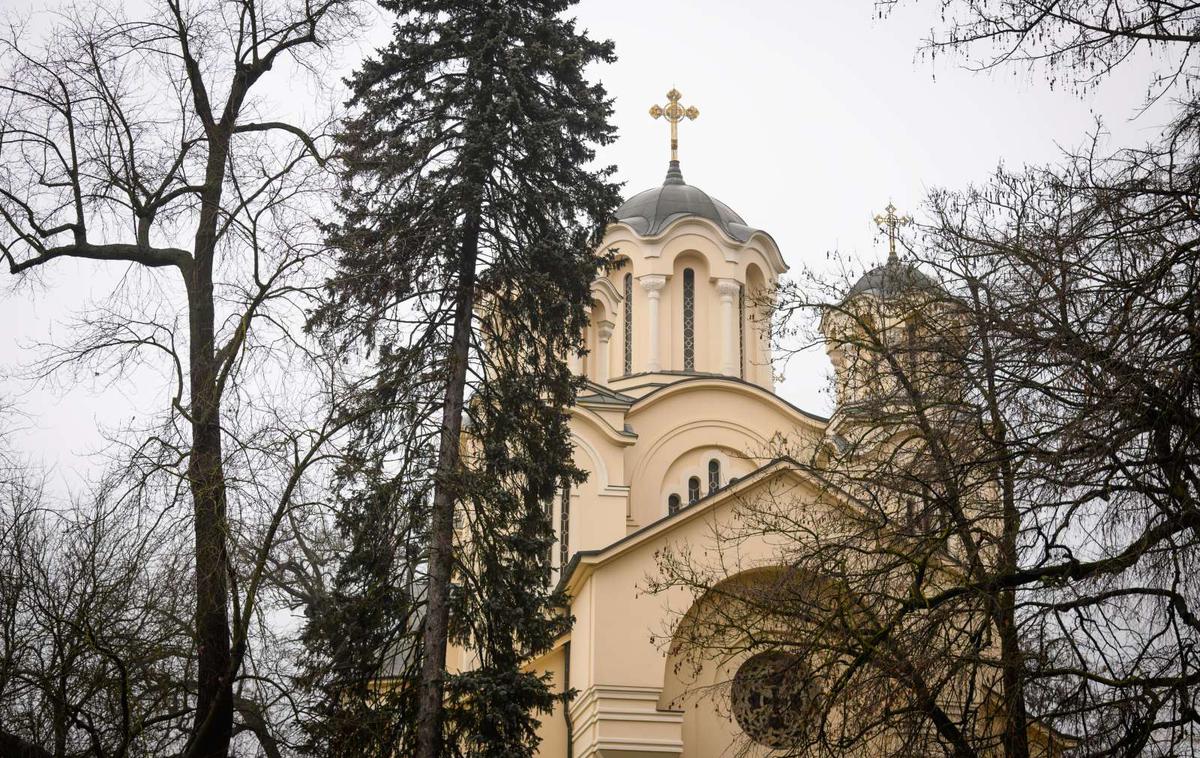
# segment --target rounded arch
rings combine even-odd
[[[587,329],[586,341],[588,352],[585,358],[585,376],[603,385],[608,382],[611,371],[610,352],[613,323],[611,318],[612,311],[606,303],[609,297],[593,297],[590,319]],[[593,289],[593,294],[606,292],[611,287],[611,283],[604,279],[608,286]]]
[[[695,677],[686,672],[695,672],[702,659],[710,659],[720,664],[733,663],[751,652],[752,644],[739,624],[734,606],[751,602],[756,598],[791,589],[806,582],[812,582],[814,577],[802,574],[793,568],[776,564],[765,564],[733,573],[713,585],[695,599],[673,627],[665,661],[663,677],[664,686],[659,701],[659,708],[677,708],[680,704],[680,698],[686,696]]]
[[[586,455],[590,461],[591,465],[587,470],[593,472],[596,477],[595,481],[601,490],[609,485],[609,474],[603,458],[595,448],[584,437],[572,432],[571,440],[575,447]]]
[[[657,234],[644,237],[629,225],[622,222],[613,223],[607,228],[605,238],[600,246],[606,249],[624,244],[641,245],[646,242],[656,243],[690,234],[713,240],[717,240],[734,251],[750,249],[757,251],[777,275],[784,273],[789,269],[776,243],[770,234],[761,230],[754,230],[744,242],[731,237],[718,225],[707,219],[695,216],[682,216],[666,226]],[[647,245],[647,257],[655,257],[660,253],[652,251],[662,248],[655,244]],[[690,232],[680,227],[696,227],[700,231]]]
[[[685,450],[673,451],[674,458],[663,472],[658,490],[660,499],[667,498],[668,504],[670,495],[676,493],[680,494],[684,506],[709,496],[729,483],[730,471],[744,476],[752,472],[758,465],[756,461],[747,460],[744,451],[735,450],[726,443],[700,441]],[[718,473],[718,484],[714,489],[712,471],[714,463]]]
[[[658,709],[683,712],[683,735],[685,744],[701,746],[698,756],[718,756],[737,753],[737,747],[746,745],[746,738],[735,717],[731,695],[735,677],[742,663],[764,652],[755,643],[759,615],[752,610],[783,595],[820,585],[820,578],[777,564],[765,564],[731,574],[694,599],[672,629],[666,652]],[[781,619],[779,632],[786,633],[786,624]],[[777,640],[780,634],[771,634]]]
[[[752,262],[747,264],[740,323],[742,332],[742,364],[743,376],[749,381],[768,388],[773,386],[772,376],[769,329],[772,310],[771,293],[771,281],[758,265]]]

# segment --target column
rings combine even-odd
[[[648,351],[646,370],[651,372],[661,371],[660,342],[660,294],[666,283],[666,276],[660,275],[648,275],[640,277],[638,281],[646,292],[648,303],[647,311]]]
[[[610,342],[615,323],[605,320],[597,323],[597,334],[598,338],[597,351],[597,381],[606,385],[610,378],[609,368],[610,352]]]
[[[721,357],[721,373],[731,376],[738,376],[740,372],[737,363],[737,310],[735,306],[740,284],[734,279],[721,278],[716,281],[717,288],[720,299],[722,330]]]

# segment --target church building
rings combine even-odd
[[[655,554],[669,543],[711,543],[711,522],[721,519],[738,496],[761,487],[795,489],[799,499],[807,485],[786,465],[767,458],[776,434],[820,440],[826,420],[791,405],[775,395],[764,299],[788,267],[771,235],[749,224],[731,208],[685,180],[676,153],[675,124],[697,112],[683,109],[673,89],[667,107],[650,111],[671,122],[673,155],[663,184],[635,195],[620,207],[600,246],[616,254],[620,264],[595,281],[586,355],[573,365],[589,382],[571,413],[576,465],[588,472],[587,482],[565,491],[554,507],[556,576],[569,594],[574,630],[537,666],[555,673],[556,686],[578,692],[568,707],[542,719],[540,756],[581,758],[703,758],[734,754],[729,749],[746,741],[727,704],[689,700],[694,685],[669,658],[669,641],[661,637],[691,600],[681,595],[644,593],[647,576],[655,570]],[[739,556],[747,569],[771,562],[769,548],[760,556]],[[701,675],[728,679],[732,671],[710,671]]]
[[[743,581],[780,566],[779,550],[764,538],[743,540],[726,552],[714,536],[735,514],[738,502],[765,492],[803,508],[822,508],[820,489],[789,458],[776,457],[780,438],[801,458],[824,440],[830,420],[797,408],[775,394],[768,331],[770,292],[788,268],[771,234],[749,224],[731,208],[685,180],[676,152],[676,124],[698,114],[679,105],[679,94],[672,89],[667,107],[651,109],[652,116],[665,116],[672,128],[672,157],[663,184],[630,197],[616,212],[599,249],[613,252],[619,263],[594,281],[586,352],[572,367],[588,381],[570,415],[576,465],[589,474],[586,482],[563,491],[551,512],[557,535],[553,577],[567,593],[574,628],[533,666],[552,673],[557,691],[575,690],[575,697],[541,720],[539,755],[549,758],[709,758],[738,755],[772,755],[789,746],[789,724],[757,716],[755,692],[738,690],[738,671],[756,661],[746,654],[719,656],[699,667],[679,660],[672,637],[683,623],[704,623],[705,608],[685,589],[646,590],[664,552],[687,545],[694,560],[709,561],[720,581]],[[902,266],[893,258],[858,281],[846,297],[888,297],[889,272]]]

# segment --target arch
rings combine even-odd
[[[736,254],[748,250],[753,250],[761,256],[771,269],[778,275],[786,272],[788,268],[774,240],[769,233],[761,230],[754,230],[746,241],[742,242],[731,237],[718,225],[707,219],[695,216],[682,216],[662,229],[658,234],[648,237],[643,237],[629,225],[621,222],[615,222],[608,227],[601,247],[608,249],[624,242],[638,244],[646,242],[656,243],[680,235],[679,226],[695,226],[701,228],[700,236],[719,241]],[[659,245],[646,245],[649,251],[661,249]],[[660,254],[656,252],[646,257],[654,257]]]
[[[672,450],[671,460],[661,472],[657,488],[650,482],[645,483],[645,495],[656,499],[669,498],[670,494],[679,493],[686,496],[683,504],[691,504],[692,491],[698,487],[698,499],[703,499],[718,491],[710,486],[709,464],[715,461],[719,471],[719,477],[726,477],[731,471],[746,475],[753,472],[762,463],[730,445],[728,439],[717,441],[702,439],[684,449]],[[716,433],[717,428],[707,427]],[[651,514],[641,514],[645,518]],[[721,478],[721,484],[727,483]]]
[[[591,314],[587,330],[587,344],[588,352],[585,357],[584,375],[600,384],[607,384],[610,377],[602,374],[611,373],[610,365],[608,360],[611,346],[611,329],[612,323],[609,319],[610,310],[605,303],[606,298],[593,298]],[[607,324],[609,339],[603,338]],[[593,289],[594,294],[607,288]],[[607,279],[598,281],[604,281],[611,287],[611,283]]]
[[[591,467],[589,470],[596,475],[596,480],[601,490],[605,489],[609,484],[609,478],[607,468],[602,458],[596,449],[582,437],[575,433],[572,433],[571,438],[575,448],[584,452],[591,462]]]
[[[763,303],[770,295],[770,282],[762,270],[754,263],[748,263],[746,269],[741,325],[743,345],[742,367],[743,377],[752,382],[770,388],[772,384],[770,360],[769,329],[771,314],[770,308]]]
[[[615,284],[606,276],[602,276],[593,280],[590,286],[593,302],[602,304],[607,313],[617,313],[622,297]]]
[[[729,701],[729,686],[740,663],[757,652],[751,640],[739,627],[736,603],[761,603],[763,595],[777,597],[782,592],[795,591],[797,583],[812,584],[814,578],[784,566],[769,564],[733,573],[716,583],[694,601],[674,626],[664,660],[663,685],[657,704],[660,709],[681,710],[685,713],[685,730],[704,731],[702,744],[714,744],[713,755],[723,755],[722,750],[741,738],[741,730],[733,719]],[[697,736],[685,734],[685,739]]]

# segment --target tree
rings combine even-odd
[[[48,360],[52,364],[78,367],[95,361],[118,371],[150,355],[162,356],[174,378],[169,417],[131,451],[148,484],[155,474],[190,493],[194,614],[190,627],[195,652],[195,690],[186,709],[194,720],[182,752],[188,756],[226,756],[234,734],[239,672],[251,657],[251,632],[265,570],[286,527],[304,471],[334,430],[302,426],[274,438],[240,435],[227,406],[237,397],[237,415],[266,419],[242,391],[243,368],[262,369],[267,344],[289,344],[285,315],[304,286],[297,278],[314,253],[304,242],[297,208],[308,199],[324,161],[318,132],[267,114],[270,101],[258,93],[271,69],[299,65],[354,25],[353,5],[338,0],[264,5],[256,1],[188,4],[167,0],[136,20],[101,5],[82,10],[54,27],[39,50],[28,48],[25,30],[13,27],[0,45],[5,103],[0,121],[0,221],[6,230],[0,253],[13,275],[27,275],[75,259],[120,265],[129,273],[108,304],[83,319],[81,338]],[[279,499],[265,509],[266,521],[250,526],[251,502],[227,474],[234,459],[253,465],[265,459],[272,474],[280,460],[296,464],[280,482]],[[240,574],[230,553],[249,532],[258,537],[248,575]],[[239,517],[229,518],[231,490]],[[161,488],[173,503],[175,486]]]
[[[591,168],[595,147],[613,139],[605,91],[583,78],[587,64],[612,59],[610,43],[592,41],[565,18],[568,0],[424,2],[391,0],[382,5],[398,15],[392,41],[350,79],[352,115],[339,138],[346,174],[341,220],[329,233],[340,252],[328,304],[315,315],[314,326],[374,350],[375,403],[388,409],[358,427],[362,466],[345,480],[356,487],[342,526],[355,545],[339,576],[340,612],[354,615],[363,639],[330,641],[319,620],[312,627],[320,659],[350,656],[328,689],[329,724],[353,724],[343,709],[374,710],[393,725],[374,728],[394,741],[366,749],[382,755],[400,751],[427,758],[460,749],[472,755],[526,755],[534,748],[533,713],[552,704],[545,680],[521,670],[521,661],[546,649],[563,626],[548,588],[550,526],[544,505],[559,487],[580,475],[571,465],[564,412],[577,386],[563,362],[569,351],[579,351],[591,279],[602,261],[594,255],[597,233],[619,200],[606,168]],[[449,639],[470,645],[481,661],[477,669],[447,678],[446,650]],[[373,686],[386,661],[401,668],[386,686]],[[377,583],[393,577],[403,582],[395,593],[382,591]],[[370,596],[388,597],[389,606],[368,611]],[[415,578],[402,558],[419,560],[424,574]],[[464,420],[469,420],[470,443],[463,442]]]
[[[839,754],[885,742],[892,753],[1034,755],[1052,744],[1087,755],[1176,755],[1194,751],[1199,724],[1195,700],[1198,591],[1193,577],[1198,545],[1195,351],[1197,110],[1191,91],[1197,8],[1194,4],[946,0],[942,4],[947,31],[932,38],[931,48],[969,54],[983,48],[982,67],[1028,62],[1085,89],[1143,50],[1162,56],[1149,94],[1182,91],[1177,120],[1150,146],[1106,153],[1096,137],[1056,166],[998,173],[980,189],[932,192],[927,217],[904,261],[890,262],[872,274],[871,297],[845,297],[858,277],[817,272],[781,293],[781,330],[826,345],[838,370],[838,406],[824,441],[792,452],[832,506],[815,511],[769,493],[741,503],[737,519],[716,537],[725,544],[765,535],[780,548],[781,575],[758,585],[723,584],[727,571],[707,570],[684,551],[666,555],[658,587],[684,585],[722,611],[705,627],[681,625],[680,645],[691,656],[770,649],[785,652],[819,687],[803,697],[809,726],[796,735],[797,750]],[[792,329],[800,312],[810,320]]]
[[[1028,728],[1020,683],[1010,676],[1020,665],[1010,592],[990,581],[1009,569],[1018,533],[1010,517],[1013,462],[1005,459],[1004,441],[986,412],[995,373],[983,357],[971,311],[935,281],[895,259],[858,281],[821,278],[781,290],[780,319],[790,319],[800,309],[820,316],[808,338],[823,341],[835,361],[838,408],[821,439],[795,438],[773,450],[817,486],[817,502],[797,503],[793,489],[758,488],[741,497],[728,521],[714,525],[715,554],[737,556],[741,542],[763,540],[776,547],[773,572],[752,581],[729,581],[731,576],[756,567],[723,561],[716,567],[684,546],[664,552],[651,590],[686,587],[710,613],[700,625],[682,620],[670,630],[675,653],[696,664],[715,654],[732,657],[764,653],[778,656],[780,668],[761,675],[805,682],[805,691],[781,695],[778,717],[790,732],[779,743],[796,755],[888,754],[893,755],[1029,755]]]

